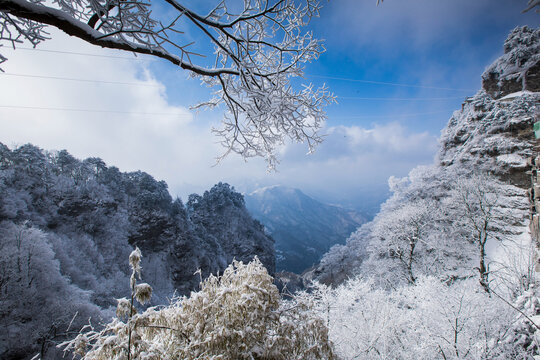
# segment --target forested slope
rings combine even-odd
[[[362,226],[348,240],[346,245],[333,247],[323,258],[319,265],[304,277],[335,286],[315,285],[320,313],[327,315],[331,339],[337,344],[338,354],[347,359],[395,358],[404,359],[529,359],[540,355],[539,326],[540,307],[537,245],[532,241],[529,230],[529,202],[527,189],[531,186],[527,160],[533,156],[534,135],[533,124],[540,119],[540,86],[537,78],[540,56],[540,29],[521,27],[511,32],[504,45],[504,54],[482,74],[483,88],[463,102],[462,109],[455,112],[441,133],[439,154],[434,165],[416,167],[404,179],[390,178],[389,183],[392,194],[373,221]]]
[[[127,295],[129,280],[128,255],[136,245],[145,253],[142,263],[146,280],[154,287],[153,304],[165,303],[174,293],[185,294],[198,287],[201,277],[205,278],[211,273],[222,272],[233,258],[249,262],[256,254],[271,274],[275,268],[273,239],[264,234],[262,225],[251,218],[244,205],[243,197],[227,184],[218,184],[202,195],[191,195],[185,206],[180,199],[172,199],[165,182],[156,180],[144,172],[123,173],[94,157],[80,162],[66,151],[46,152],[30,144],[11,149],[0,143],[0,327],[6,331],[0,331],[0,358],[23,358],[40,346],[48,347],[61,337],[75,312],[80,312],[73,326],[79,326],[91,316],[96,320],[101,316],[109,316],[108,308],[116,305],[116,299]]]

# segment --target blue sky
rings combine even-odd
[[[439,98],[432,101],[419,100],[415,101],[379,100],[375,101],[344,99],[340,101],[340,106],[329,108],[329,117],[337,120],[342,116],[375,116],[371,119],[354,119],[355,124],[369,125],[373,121],[380,123],[379,116],[386,116],[384,121],[393,121],[398,115],[443,112],[436,115],[415,116],[402,121],[416,129],[425,129],[436,134],[446,122],[451,111],[459,106],[464,96],[469,95],[480,87],[480,75],[485,67],[502,52],[502,44],[509,31],[519,24],[539,25],[539,15],[531,12],[525,15],[520,13],[524,3],[519,1],[460,0],[446,1],[421,0],[401,1],[387,1],[377,7],[370,1],[343,0],[328,3],[321,14],[321,19],[313,23],[314,30],[327,40],[327,53],[322,56],[319,62],[310,66],[306,73],[340,77],[425,86],[429,88],[379,85],[332,80],[326,80],[336,94],[349,97],[412,98],[420,99]],[[463,89],[467,91],[434,89],[429,87]],[[311,80],[321,80],[307,76]]]
[[[474,94],[481,85],[480,75],[486,67],[502,53],[503,42],[510,30],[519,25],[539,26],[540,13],[520,14],[527,1],[509,0],[387,0],[378,7],[374,0],[332,0],[324,3],[320,18],[314,19],[308,28],[325,41],[327,52],[305,69],[305,81],[319,85],[326,83],[338,97],[338,103],[327,108],[326,140],[314,155],[306,156],[307,148],[301,145],[288,145],[283,149],[277,173],[267,173],[264,161],[255,158],[246,163],[237,156],[231,156],[215,167],[215,159],[222,151],[210,131],[211,127],[220,125],[220,110],[195,112],[188,107],[210,97],[210,91],[172,65],[143,56],[134,59],[132,55],[112,50],[97,49],[53,30],[50,39],[39,46],[37,50],[2,50],[9,60],[2,67],[7,73],[0,75],[0,141],[10,146],[31,142],[47,149],[66,149],[78,157],[97,156],[125,171],[140,169],[168,182],[171,192],[185,199],[188,193],[203,191],[219,181],[227,181],[241,191],[251,191],[260,186],[279,184],[300,188],[310,195],[325,201],[359,208],[372,207],[385,196],[388,176],[404,176],[415,165],[432,163],[437,149],[437,138],[454,110],[458,110],[464,98]],[[132,85],[33,78],[16,74],[60,77],[128,83]],[[204,45],[199,34],[189,30],[185,36]],[[202,9],[213,1],[207,0],[195,4]],[[53,110],[49,108],[89,110],[93,111]],[[6,105],[21,106],[17,108],[1,107]]]

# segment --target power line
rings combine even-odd
[[[165,113],[143,112],[136,112],[113,110],[89,109],[66,108],[54,107],[49,107],[27,106],[5,105],[0,105],[0,108],[13,109],[38,110],[59,111],[78,112],[101,113],[114,113],[118,114],[141,115],[175,115],[177,116],[181,114],[175,113]]]
[[[304,74],[307,76],[336,80],[352,82],[366,83],[370,84],[383,85],[405,87],[419,88],[430,89],[442,90],[461,91],[465,91],[470,92],[476,90],[468,89],[449,88],[443,87],[439,87],[429,86],[410,84],[398,83],[378,81],[359,79],[346,78],[322,75],[310,74]]]
[[[473,92],[477,90],[471,89],[467,89],[453,88],[429,86],[410,84],[390,82],[377,81],[373,80],[357,79],[322,75],[312,74],[304,74],[305,76],[312,77],[329,79],[343,81],[365,83],[370,84],[394,86],[418,88],[442,90]],[[145,59],[134,57],[128,57],[108,55],[104,55],[69,51],[55,50],[41,49],[35,48],[17,47],[17,49],[33,51],[46,52],[52,53],[67,54],[87,56],[119,59],[141,61]]]
[[[1,76],[12,76],[16,77],[37,78],[44,79],[63,80],[68,81],[87,82],[98,83],[115,84],[124,85],[139,86],[156,87],[160,86],[156,84],[151,84],[128,82],[112,81],[104,80],[100,80],[86,79],[65,77],[51,76],[38,75],[26,74],[4,73],[0,73]]]
[[[113,113],[117,114],[140,115],[160,115],[158,116],[167,115],[180,115],[177,113],[167,113],[145,112],[135,112],[116,110],[89,109],[71,108],[51,107],[29,106],[5,105],[0,105],[0,108],[13,109],[36,110],[59,111],[78,112],[101,113]],[[339,117],[329,116],[330,119],[354,119],[377,118],[391,118],[408,117],[448,113],[448,111],[438,111],[436,112],[430,112],[409,114],[387,115],[381,115],[351,116]]]
[[[331,119],[336,119],[343,120],[347,119],[350,120],[359,119],[382,118],[391,118],[410,117],[419,116],[430,115],[441,114],[445,113],[446,114],[450,111],[454,111],[454,108],[453,110],[445,111],[428,112],[422,113],[405,114],[387,115],[377,115],[355,116],[340,116],[336,117],[332,116],[327,116]]]
[[[127,57],[110,55],[106,55],[87,53],[67,51],[57,50],[42,49],[34,48],[20,47],[16,47],[17,50],[25,50],[43,52],[54,53],[65,54],[78,55],[96,57],[111,58],[129,60],[140,61],[144,60],[144,59],[136,57]]]
[[[428,101],[449,100],[462,99],[465,97],[461,96],[451,97],[427,98],[392,98],[388,97],[386,98],[382,97],[382,98],[360,97],[345,97],[337,96],[338,100],[342,99],[351,100],[357,100],[390,101]]]
[[[31,78],[46,79],[70,81],[111,84],[153,87],[158,87],[161,85],[155,84],[139,83],[103,80],[85,79],[68,77],[50,76],[29,74],[7,73],[0,73],[0,76],[7,76]],[[373,97],[356,97],[338,96],[338,99],[351,100],[381,101],[432,101],[445,100],[462,99],[462,96],[450,97],[428,98],[403,98],[381,97],[377,98]]]

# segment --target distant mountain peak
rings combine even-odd
[[[332,246],[336,244],[342,244],[352,231],[367,220],[351,210],[319,202],[298,189],[280,185],[274,185],[258,189],[245,196],[246,206],[253,216],[261,222],[276,241],[276,269],[300,273],[314,264]]]
[[[288,187],[283,185],[277,184],[260,188],[255,190],[248,195],[251,196],[260,196],[266,194],[300,194],[305,195],[302,191],[296,188]]]

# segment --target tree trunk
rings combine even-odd
[[[411,239],[409,245],[410,245],[408,262],[407,263],[407,268],[409,279],[410,284],[415,284],[416,280],[416,279],[413,274],[413,270],[412,268],[414,256],[414,251],[416,243],[416,241],[412,240]]]
[[[489,276],[487,268],[485,264],[485,247],[484,245],[480,245],[480,262],[478,270],[479,271],[480,279],[480,283],[481,285],[487,293],[490,293],[488,277]]]

